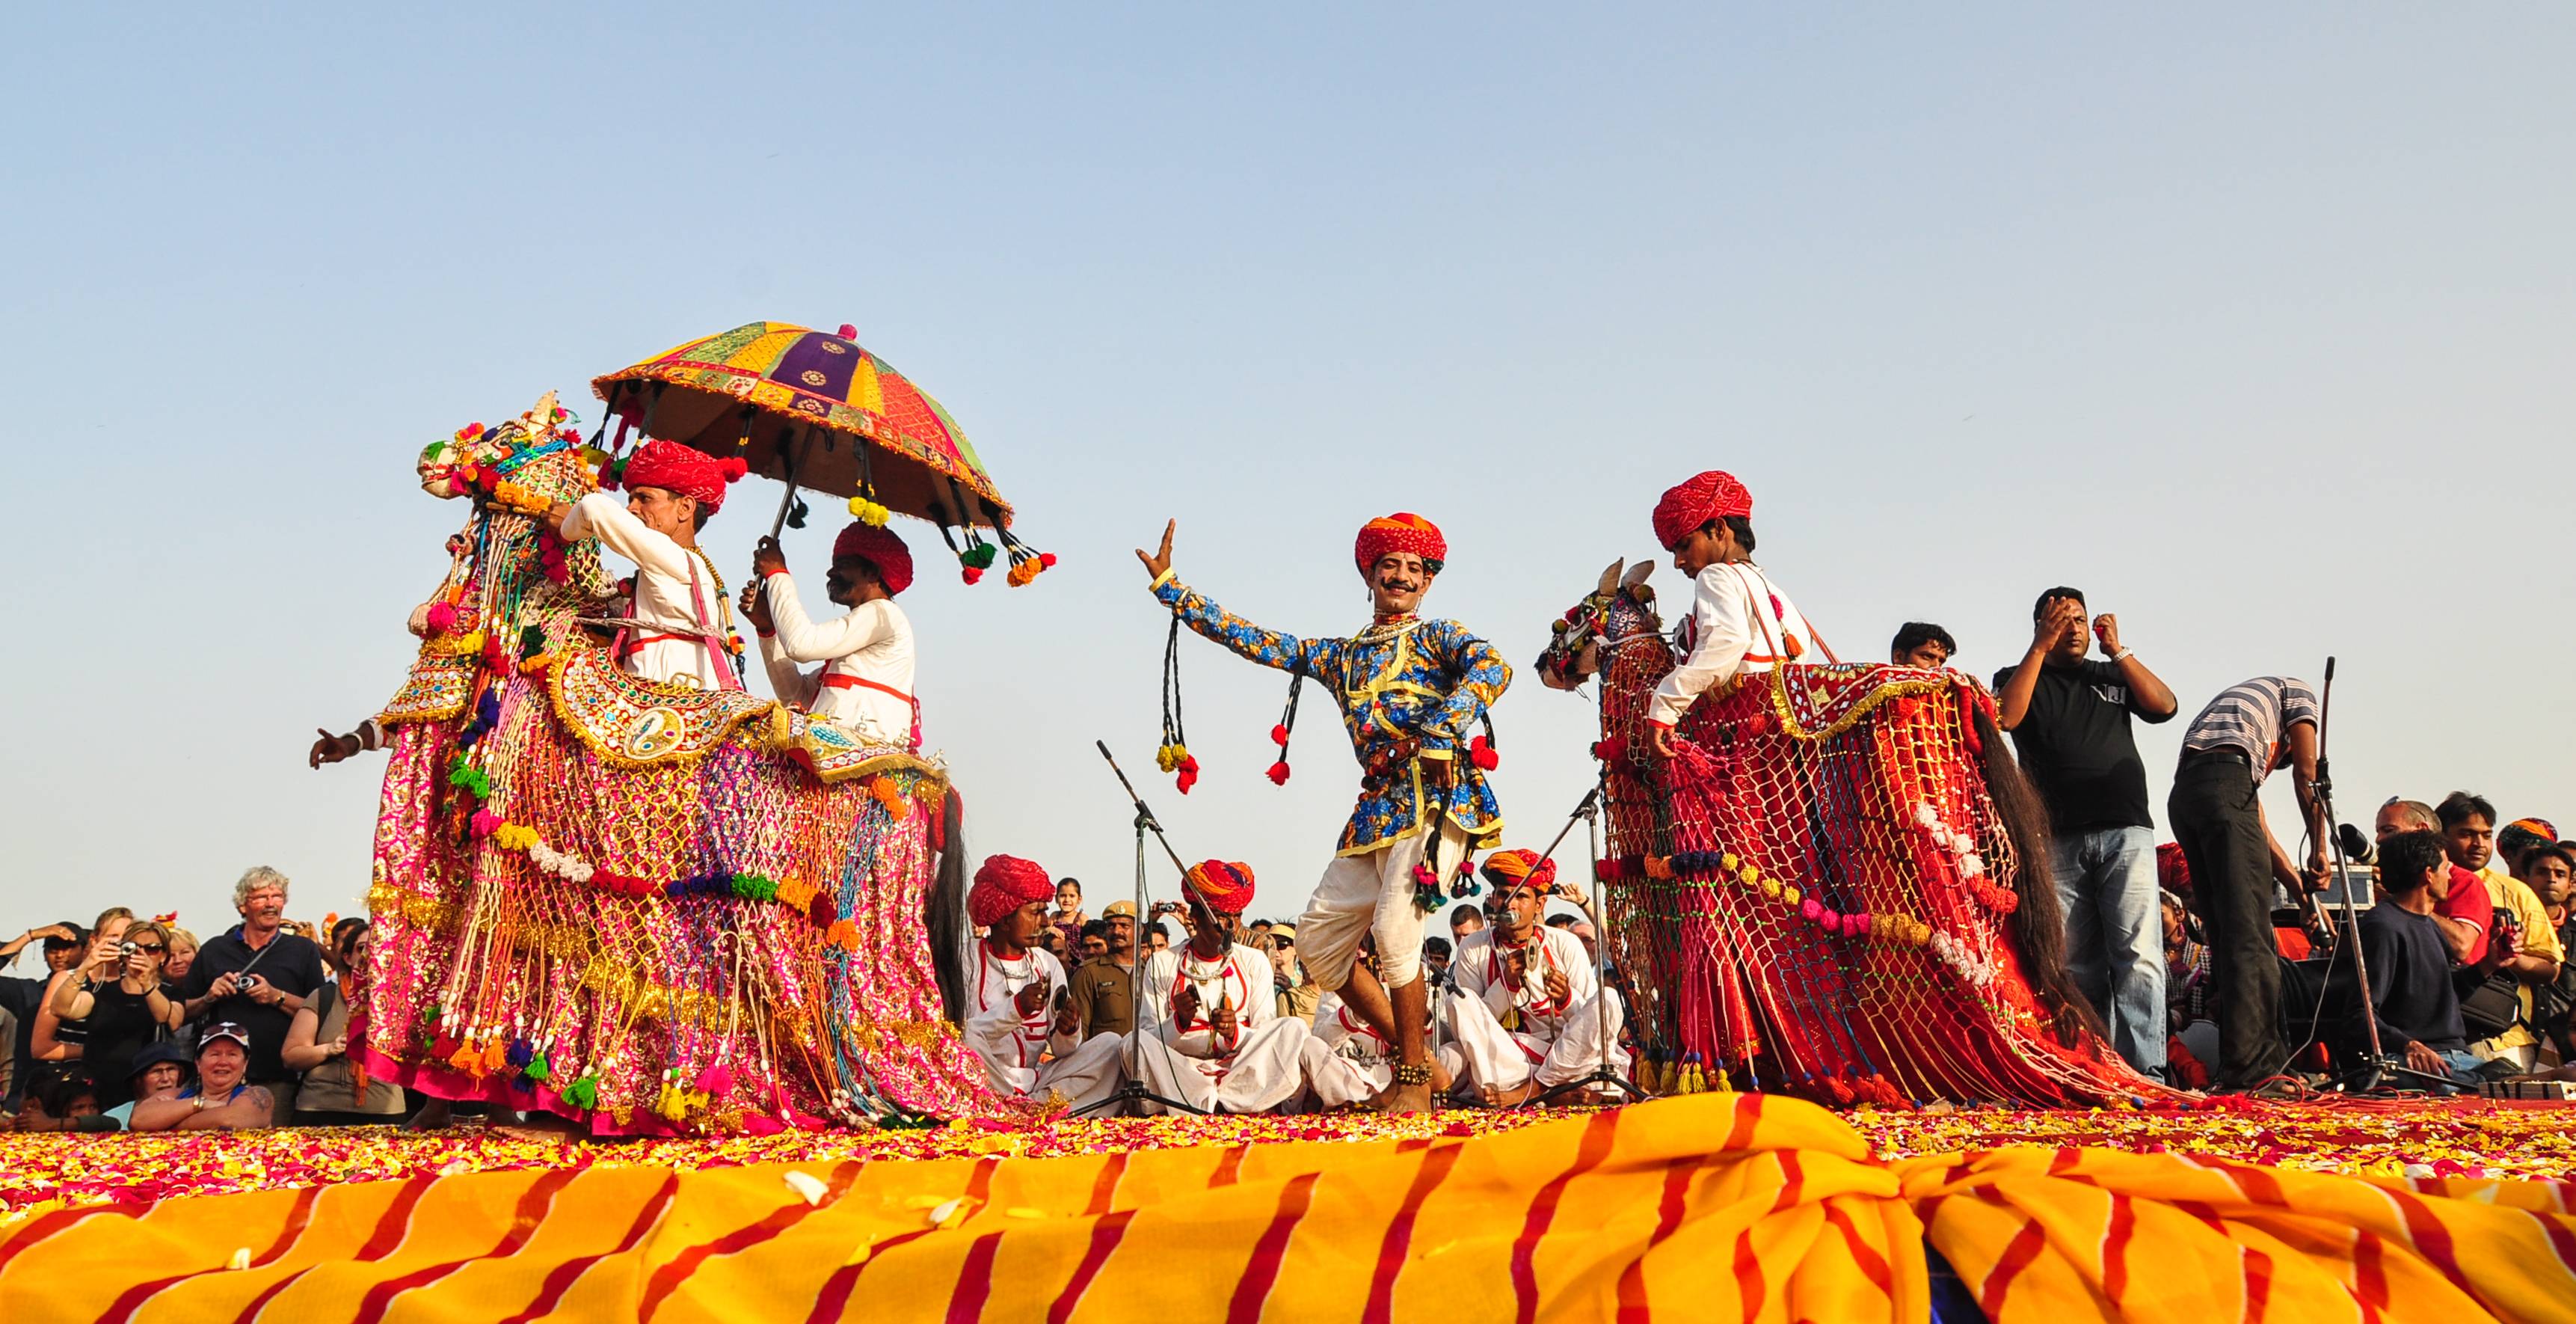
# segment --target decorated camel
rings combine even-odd
[[[996,1105],[949,1015],[960,995],[964,870],[955,850],[961,810],[942,767],[901,748],[872,748],[748,692],[647,683],[615,667],[600,623],[616,599],[593,544],[560,542],[539,515],[596,487],[598,465],[550,394],[526,415],[497,427],[469,426],[421,455],[422,488],[471,505],[440,588],[410,619],[421,646],[406,683],[376,720],[391,748],[376,831],[370,900],[379,934],[351,1052],[366,1072],[445,1098],[553,1111],[601,1135],[765,1132],[988,1110]]]
[[[2062,965],[2062,915],[2046,873],[2045,816],[2002,742],[1989,692],[1964,673],[1875,665],[1784,663],[1708,693],[1679,724],[1674,758],[1656,757],[1644,726],[1647,701],[1674,661],[1647,580],[1654,563],[1617,564],[1560,621],[1537,666],[1545,684],[1570,689],[1597,678],[1608,845],[1599,872],[1609,893],[1612,947],[1636,999],[1638,1029],[1652,1051],[1724,1085],[1792,1093],[1835,1104],[1991,1100],[2049,1107],[2168,1096],[2109,1051]]]

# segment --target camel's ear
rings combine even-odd
[[[1621,583],[1621,575],[1625,562],[1623,558],[1612,563],[1603,571],[1595,593],[1606,595]]]
[[[1632,588],[1648,580],[1657,567],[1654,559],[1650,558],[1630,568],[1620,582],[1622,588]]]

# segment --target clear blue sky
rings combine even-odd
[[[358,908],[380,762],[305,770],[313,728],[346,729],[391,694],[411,648],[401,619],[437,577],[459,510],[418,493],[409,466],[425,441],[558,390],[589,415],[588,377],[745,320],[844,323],[948,404],[1059,569],[1028,589],[962,588],[939,558],[911,594],[929,728],[969,797],[971,839],[1107,885],[1128,877],[1128,816],[1089,747],[1095,736],[1149,764],[1163,622],[1128,551],[1178,514],[1180,569],[1237,612],[1308,633],[1356,627],[1365,607],[1346,552],[1359,521],[1401,507],[1442,522],[1454,554],[1430,601],[1528,663],[1553,617],[1614,557],[1652,555],[1646,514],[1659,489],[1702,467],[1731,468],[1755,491],[1764,562],[1845,655],[1874,655],[1902,619],[1946,622],[1981,675],[2019,657],[2038,588],[2078,584],[2193,709],[2228,682],[2343,660],[2333,736],[2346,814],[2463,785],[2576,828],[2569,748],[2571,391],[2576,391],[2576,19],[2560,8],[2245,6],[1653,9],[1475,6],[640,7],[583,18],[512,7],[22,10],[0,59],[10,136],[0,221],[0,382],[8,401],[7,597],[4,930],[122,902],[220,929],[233,876],[260,861],[292,874],[298,914]],[[1329,721],[1309,719],[1287,790],[1263,780],[1281,679],[1196,644],[1185,655],[1191,733],[1207,778],[1187,801],[1148,781],[1184,852],[1252,862],[1270,915],[1294,912],[1322,864],[1354,779]],[[1523,678],[1498,710],[1514,841],[1543,843],[1588,779],[1589,706]],[[736,577],[771,499],[755,488],[710,533]],[[2142,735],[2160,814],[2179,725]],[[789,547],[809,567],[831,536],[822,520]]]

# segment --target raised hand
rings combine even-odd
[[[1033,982],[1022,987],[1015,996],[1015,1004],[1023,1018],[1036,1016],[1045,1006],[1049,985],[1044,982]]]
[[[753,558],[753,575],[755,579],[787,570],[782,547],[774,537],[763,536],[757,543]]]
[[[1150,555],[1141,549],[1136,549],[1136,555],[1154,579],[1158,580],[1170,570],[1173,538],[1176,528],[1176,519],[1168,521],[1162,536],[1158,551]]]
[[[2107,658],[2116,656],[2121,648],[2117,621],[2114,614],[2105,613],[2094,617],[2092,627],[2102,653]]]

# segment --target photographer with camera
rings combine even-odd
[[[255,866],[237,880],[234,901],[243,923],[203,944],[183,986],[186,1019],[239,1026],[248,1040],[244,1081],[252,1087],[267,1087],[263,1098],[294,1098],[281,1053],[294,1018],[326,980],[319,945],[284,928],[288,879],[274,868]]]
[[[75,976],[55,984],[49,1008],[58,1020],[83,1024],[86,1034],[82,1056],[96,1085],[98,1106],[104,1111],[132,1100],[131,1067],[137,1053],[180,1025],[181,1011],[177,991],[162,982],[160,973],[168,948],[167,929],[157,922],[129,923],[112,943],[97,943]]]

